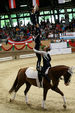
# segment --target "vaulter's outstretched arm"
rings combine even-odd
[[[33,48],[33,51],[36,53],[43,55],[47,54],[46,53],[45,51],[40,51]]]

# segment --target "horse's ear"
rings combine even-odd
[[[72,71],[75,69],[75,66],[73,66],[69,68],[68,71],[71,75],[75,72]]]
[[[68,70],[68,74],[69,72],[72,76],[73,72],[73,67],[69,67]]]
[[[70,67],[72,68],[73,71],[75,68],[75,66]]]

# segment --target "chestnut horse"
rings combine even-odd
[[[66,102],[65,97],[63,93],[58,87],[59,82],[62,76],[64,80],[64,83],[66,86],[69,85],[71,76],[72,74],[72,68],[64,65],[59,65],[57,66],[56,66],[49,68],[48,72],[48,76],[50,79],[50,84],[44,76],[43,79],[43,88],[42,86],[43,90],[43,98],[42,107],[45,108],[45,102],[48,90],[50,89],[58,93],[62,96],[64,104],[63,105],[64,108],[66,108]],[[19,89],[24,83],[26,84],[26,88],[24,92],[25,96],[25,100],[27,104],[28,100],[27,102],[27,94],[32,84],[33,85],[37,87],[38,87],[37,84],[36,79],[34,78],[28,78],[26,74],[26,72],[29,68],[28,66],[27,68],[23,68],[19,70],[15,81],[14,82],[13,86],[12,87],[9,91],[10,95],[13,91],[14,93],[13,98],[10,99],[10,102],[15,99],[16,93]],[[31,75],[31,72],[30,73]]]

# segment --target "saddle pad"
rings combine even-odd
[[[38,77],[38,72],[36,70],[35,71],[33,67],[29,67],[26,71],[25,73],[28,78],[37,79]]]

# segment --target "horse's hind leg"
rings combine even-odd
[[[13,92],[13,94],[11,98],[10,97],[10,102],[14,101],[16,96],[16,92]]]
[[[11,102],[15,100],[16,94],[19,89],[23,84],[17,83],[17,85],[14,90],[12,97],[10,98],[10,102]]]
[[[31,84],[27,82],[26,84],[26,88],[24,92],[25,96],[25,101],[27,105],[28,101],[27,94],[31,86]]]

